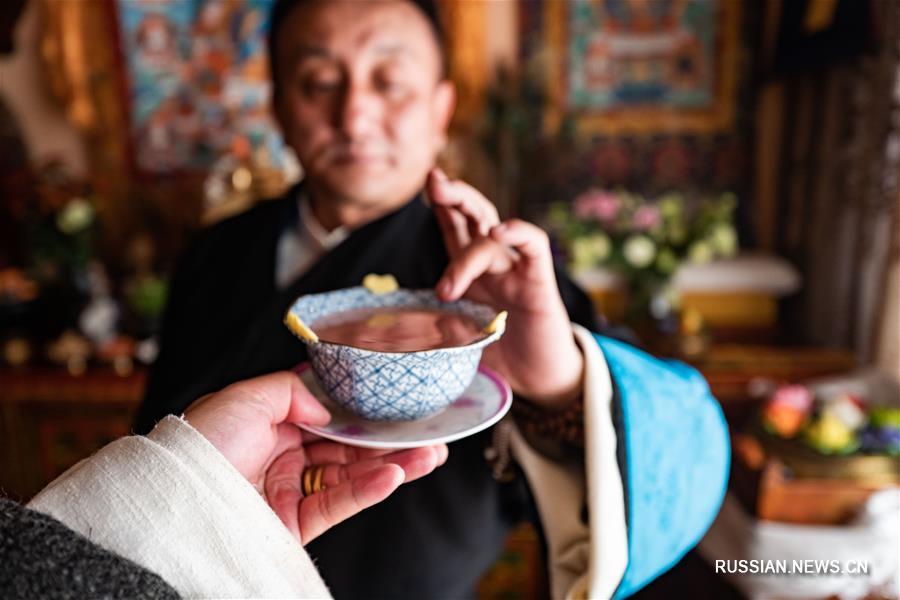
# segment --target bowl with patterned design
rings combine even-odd
[[[312,370],[325,393],[343,408],[363,418],[376,421],[407,421],[434,416],[459,398],[475,377],[483,349],[500,338],[505,330],[506,313],[468,300],[443,302],[430,290],[401,289],[395,284],[375,284],[367,277],[366,285],[323,293],[300,296],[286,312],[285,324],[307,347]]]

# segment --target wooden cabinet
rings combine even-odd
[[[73,376],[59,369],[37,367],[12,370],[0,370],[0,487],[5,495],[25,502],[53,479],[80,460],[88,456],[107,443],[129,433],[133,416],[143,393],[145,374],[141,369],[123,378],[110,370],[92,370],[81,376]]]
[[[714,396],[719,400],[731,429],[740,430],[757,413],[764,397],[759,394],[777,384],[803,382],[815,378],[846,373],[854,369],[857,364],[854,354],[845,350],[821,348],[729,343],[714,344],[703,356],[689,362],[704,375]]]

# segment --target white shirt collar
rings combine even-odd
[[[288,227],[281,233],[276,250],[275,281],[279,289],[284,289],[304,273],[324,255],[331,251],[348,237],[350,230],[345,227],[339,227],[330,232],[326,231],[313,214],[306,194],[300,193],[296,199],[299,212],[299,226]]]
[[[315,217],[312,211],[308,195],[301,193],[298,198],[299,208],[299,232],[300,236],[312,242],[323,250],[328,251],[334,248],[347,238],[350,232],[348,228],[344,226],[340,226],[329,232],[323,227]]]

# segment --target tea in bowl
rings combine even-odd
[[[341,407],[366,419],[380,421],[404,421],[420,419],[436,414],[458,399],[473,380],[484,348],[498,339],[504,333],[506,313],[471,301],[440,302],[431,290],[391,289],[384,291],[370,285],[299,297],[286,314],[285,323],[308,347],[310,364],[324,391]]]

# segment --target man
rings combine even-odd
[[[584,579],[586,593],[610,596],[628,589],[619,585],[631,550],[626,535],[625,477],[625,446],[615,447],[622,432],[601,347],[588,331],[595,327],[590,300],[562,275],[557,279],[546,235],[538,227],[516,220],[500,223],[493,205],[466,183],[450,180],[433,165],[444,144],[455,101],[453,85],[444,78],[437,22],[431,4],[401,0],[347,1],[279,0],[274,7],[270,38],[275,114],[307,177],[282,200],[266,204],[204,232],[184,257],[175,279],[161,340],[163,346],[138,418],[138,430],[148,430],[160,416],[181,410],[191,399],[235,380],[293,366],[306,358],[304,347],[281,324],[282,315],[298,295],[358,285],[367,273],[392,273],[404,288],[434,288],[443,299],[472,298],[510,311],[506,335],[485,354],[484,360],[507,379],[531,423],[522,429],[543,434],[575,444],[585,441],[590,463],[587,512],[583,477],[565,486],[553,477],[551,464],[514,434],[512,441],[530,478],[557,482],[532,485],[547,533],[550,553],[571,552],[562,562],[567,574],[553,579],[554,595],[565,593],[581,572],[595,569],[597,556],[604,559],[604,573]],[[480,576],[495,561],[510,526],[526,514],[532,501],[521,476],[509,482],[483,458],[492,445],[491,431],[453,443],[446,466],[434,474],[398,491],[391,499],[330,531],[308,547],[335,598],[457,598],[471,596]],[[593,434],[582,441],[577,425],[582,403],[593,422]],[[553,536],[576,531],[585,545],[577,546]],[[598,527],[604,529],[603,548],[596,549],[593,536]],[[568,524],[549,526],[556,510]],[[720,469],[720,455],[703,468]],[[558,432],[542,425],[561,421]],[[563,498],[561,488],[581,490]],[[644,582],[659,572],[641,574]],[[594,527],[588,532],[586,511]]]

